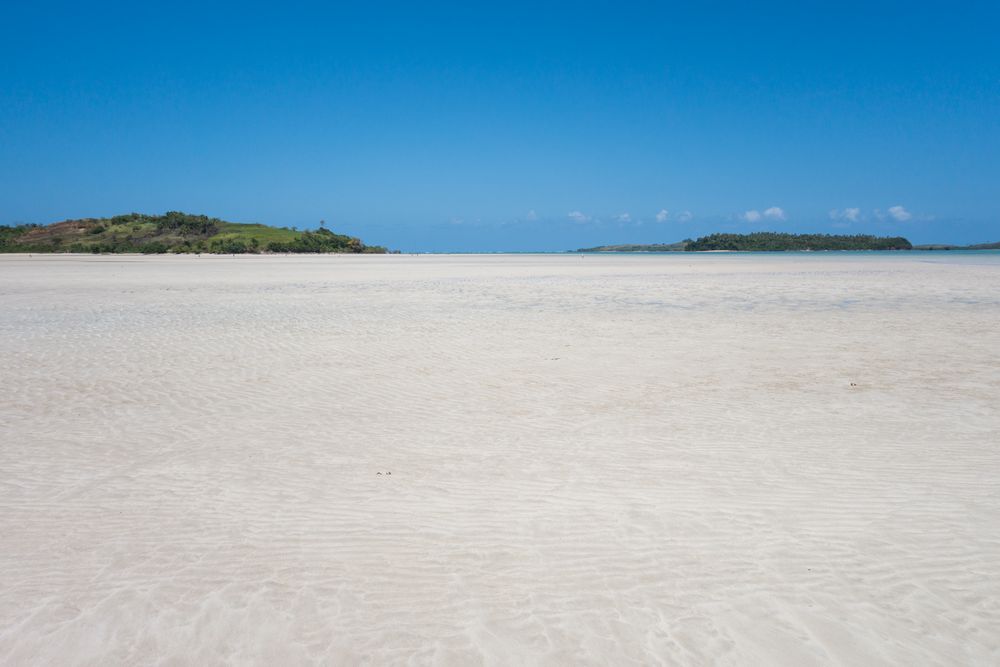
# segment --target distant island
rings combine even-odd
[[[1000,249],[1000,242],[988,243],[968,245],[964,246],[960,245],[942,244],[932,244],[914,245],[913,250],[924,250],[928,251],[935,250],[996,250]]]
[[[798,234],[767,232],[757,232],[748,234],[713,234],[693,240],[689,239],[670,244],[628,245],[611,245],[580,249],[575,252],[641,252],[758,251],[770,252],[777,251],[888,250],[911,250],[915,247],[904,237],[880,237],[869,235]]]
[[[679,242],[667,244],[635,244],[613,245],[600,246],[589,248],[583,248],[576,251],[581,253],[590,252],[669,252],[684,251],[691,240],[685,240]]]
[[[714,234],[699,238],[686,244],[685,251],[811,251],[852,250],[911,250],[913,245],[904,237],[880,237],[865,235],[794,234],[770,232],[757,232],[748,234]]]
[[[239,254],[254,253],[388,253],[384,246],[366,246],[360,239],[331,232],[323,227],[313,231],[299,231],[293,228],[227,222],[216,218],[172,211],[161,215],[133,213],[106,218],[92,218],[69,220],[48,225],[32,225],[0,226],[0,253],[43,253],[60,252],[83,253],[139,253],[148,254],[181,253]]]

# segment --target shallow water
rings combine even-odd
[[[1000,657],[1000,508],[996,472],[1000,467],[1000,252],[776,255],[587,255],[287,257],[0,257],[0,535],[0,662],[7,664],[220,663],[857,664],[991,664]]]

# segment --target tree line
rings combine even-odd
[[[685,251],[816,251],[843,250],[910,250],[914,246],[904,237],[879,237],[868,235],[795,234],[772,232],[756,232],[747,234],[716,233],[690,241],[685,245]]]

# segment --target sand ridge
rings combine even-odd
[[[0,662],[7,664],[301,664],[992,664],[1000,660],[1000,446],[1000,257],[991,253],[946,255],[887,255],[191,257],[0,257],[0,573]]]

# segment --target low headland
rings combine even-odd
[[[91,218],[68,220],[48,225],[32,225],[0,226],[0,253],[141,253],[145,254],[186,253],[234,254],[281,253],[387,253],[387,248],[367,245],[357,238],[332,232],[323,226],[314,231],[300,231],[294,228],[228,222],[206,216],[172,211],[161,215],[133,213],[105,218]]]

